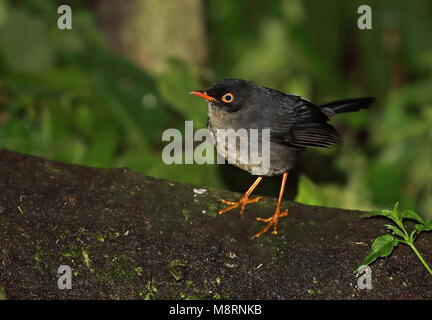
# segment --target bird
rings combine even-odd
[[[206,90],[194,90],[189,93],[204,99],[207,104],[208,112],[208,119],[207,126],[213,143],[216,147],[217,152],[225,158],[233,159],[232,164],[257,176],[256,180],[238,201],[219,200],[228,206],[217,213],[222,214],[239,207],[239,214],[243,215],[246,205],[259,202],[263,197],[259,196],[252,198],[251,194],[265,176],[282,176],[278,200],[273,215],[268,218],[256,218],[256,220],[267,224],[251,238],[258,238],[273,227],[272,234],[277,234],[277,229],[280,218],[288,215],[288,209],[282,210],[282,201],[289,172],[294,166],[303,152],[308,148],[328,148],[337,146],[342,144],[342,138],[339,132],[328,122],[332,117],[340,113],[356,112],[362,109],[367,109],[375,99],[371,97],[355,98],[340,100],[320,105],[316,105],[299,95],[287,93],[271,88],[256,85],[252,82],[246,80],[229,78],[220,80]],[[264,170],[257,168],[255,159],[246,160],[239,155],[238,145],[233,147],[230,143],[217,143],[222,131],[226,136],[227,129],[231,133],[241,129],[269,130],[269,154],[270,166]],[[262,147],[264,140],[258,140],[256,147]]]

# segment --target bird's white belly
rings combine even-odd
[[[248,134],[247,141],[239,137],[237,132],[233,130],[228,130],[221,134],[216,129],[209,128],[210,136],[213,143],[219,155],[223,157],[228,163],[234,165],[255,175],[269,175],[270,163],[269,154],[265,157],[266,153],[262,148],[263,144],[259,141],[252,141]]]
[[[226,133],[221,137],[217,130],[209,126],[209,131],[212,142],[214,144],[218,154],[225,159],[229,163],[249,172],[254,175],[267,176],[279,175],[290,170],[294,165],[299,154],[284,146],[270,142],[268,148],[263,147],[260,139],[255,145],[253,142],[249,146],[253,149],[251,153],[247,147],[246,152],[242,152],[238,140]]]

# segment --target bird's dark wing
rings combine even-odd
[[[278,102],[274,104],[271,125],[271,141],[280,144],[285,145],[293,149],[301,151],[308,147],[331,147],[340,144],[342,140],[339,134],[334,127],[327,123],[329,119],[320,109],[319,107],[304,99],[299,96],[280,93],[277,98]]]

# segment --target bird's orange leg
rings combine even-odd
[[[252,238],[257,238],[259,237],[266,232],[273,226],[273,230],[272,234],[277,234],[277,227],[279,218],[288,215],[288,211],[287,209],[281,212],[281,205],[285,188],[286,183],[288,175],[288,172],[286,172],[283,174],[281,187],[277,204],[275,212],[273,216],[269,218],[256,218],[257,221],[261,221],[269,223],[261,230],[261,231],[255,234]]]
[[[221,199],[219,200],[222,202],[229,205],[229,206],[219,211],[219,214],[223,214],[231,210],[240,206],[240,215],[243,215],[244,210],[247,204],[251,203],[255,203],[261,200],[263,197],[259,196],[254,198],[249,198],[250,195],[262,179],[262,177],[258,177],[254,183],[252,185],[241,198],[240,200],[236,201],[228,201]]]

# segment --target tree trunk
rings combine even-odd
[[[207,55],[204,20],[203,16],[204,12],[202,0],[184,0],[180,1],[164,0],[157,1],[151,0],[107,1],[93,1],[102,29],[107,35],[112,47],[123,55],[129,58],[138,65],[149,71],[158,73],[166,71],[168,59],[172,58],[181,60],[197,67],[204,67]]]

